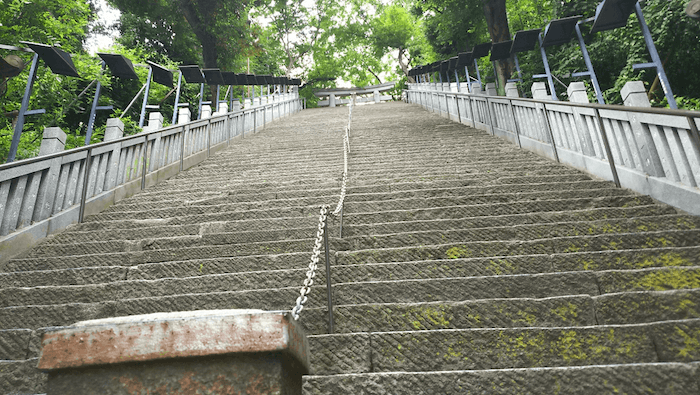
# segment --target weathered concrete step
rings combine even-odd
[[[622,229],[622,226],[640,231],[658,230],[654,222],[658,219],[666,229],[676,226],[685,229],[700,227],[700,218],[693,216],[677,214],[675,210],[666,206],[659,205],[618,209],[602,209],[566,212],[521,214],[485,217],[476,217],[406,221],[350,225],[344,222],[343,233],[344,237],[368,235],[380,235],[398,233],[408,230],[415,232],[421,231],[489,228],[543,224],[559,224],[568,223],[572,225],[587,223],[591,224],[591,230],[582,233],[598,233]],[[619,229],[611,224],[623,224]]]
[[[55,257],[75,257],[89,255],[99,255],[106,258],[113,255],[128,254],[148,256],[149,262],[161,262],[175,259],[180,260],[191,258],[199,259],[203,258],[292,253],[296,252],[311,251],[314,243],[315,231],[310,233],[308,239],[256,242],[231,245],[214,245],[210,244],[200,245],[201,238],[197,236],[156,239],[131,242],[132,241],[116,241],[40,246],[31,251],[26,257],[30,258]]]
[[[546,200],[537,200],[537,194],[550,201],[562,199],[589,198],[591,199],[617,197],[621,199],[642,199],[639,195],[623,189],[604,189],[596,190],[530,193],[526,194],[515,193],[474,196],[421,198],[394,199],[388,200],[354,202],[350,200],[344,204],[347,213],[355,213],[443,207],[466,205],[506,204],[510,206],[544,202]],[[314,198],[307,198],[296,200],[276,200],[260,202],[232,203],[205,205],[194,205],[178,207],[166,207],[128,211],[124,210],[118,205],[104,212],[93,216],[93,221],[100,221],[122,219],[134,219],[165,218],[182,216],[201,215],[223,212],[233,212],[248,213],[247,218],[252,218],[261,212],[268,210],[274,210],[278,212],[278,216],[289,216],[294,213],[304,212],[323,204],[336,204],[338,197],[333,196]]]
[[[384,332],[309,336],[312,375],[356,373],[408,371],[413,372],[542,367],[665,362],[690,362],[700,360],[700,349],[687,345],[686,338],[696,342],[700,340],[700,319],[632,325],[607,325],[583,327],[476,329],[454,329],[423,331]]]
[[[363,224],[372,223],[440,219],[450,219],[470,217],[480,217],[510,215],[550,212],[565,212],[569,210],[582,210],[597,209],[609,207],[622,208],[640,206],[647,206],[655,204],[654,200],[646,196],[630,195],[629,196],[559,199],[535,201],[501,203],[422,208],[389,210],[360,213],[345,211],[344,220],[349,224]]]
[[[63,232],[50,236],[42,242],[42,246],[59,244],[80,243],[88,243],[97,240],[104,241],[111,241],[124,240],[135,241],[147,239],[176,237],[193,236],[201,234],[202,230],[207,224],[198,225],[196,224],[131,227],[130,225],[138,223],[138,221],[131,220],[129,221],[115,221],[122,227],[112,227],[109,222],[102,223],[104,226],[94,230],[86,230],[80,223]]]
[[[644,291],[612,293],[594,297],[597,319],[599,324],[630,324],[654,322],[664,320],[678,320],[694,318],[700,318],[700,289],[680,289],[682,290],[659,291]]]
[[[690,267],[667,267],[593,272],[585,271],[467,277],[369,281],[357,281],[333,284],[334,303],[342,304],[391,303],[415,303],[429,301],[458,301],[497,298],[540,298],[558,296],[585,294],[595,296],[600,294],[636,291],[656,291],[700,288],[700,266]]]
[[[7,394],[45,394],[47,390],[46,385],[48,378],[48,374],[40,371],[35,367],[38,365],[38,358],[23,360],[0,360],[0,393]]]
[[[698,393],[700,386],[698,379],[700,374],[698,365],[693,363],[646,363],[569,367],[512,368],[481,370],[465,370],[441,372],[401,372],[340,374],[328,376],[303,376],[303,395],[349,394],[382,395],[389,393],[398,395],[421,394],[442,394],[446,395],[469,394],[520,395],[562,394],[577,395],[606,394],[648,394],[693,395]]]
[[[386,248],[416,245],[430,245],[446,243],[482,241],[531,240],[559,237],[604,234],[627,233],[636,233],[643,234],[651,230],[656,231],[688,230],[700,228],[700,218],[688,216],[670,216],[668,217],[654,217],[646,219],[589,221],[501,226],[478,228],[471,228],[457,224],[454,228],[446,227],[442,228],[435,226],[431,229],[421,230],[415,229],[412,222],[404,223],[393,223],[391,228],[386,230],[393,231],[397,233],[371,233],[367,235],[345,237],[343,241],[344,245],[338,250],[359,250],[377,248]],[[201,242],[213,244],[223,244],[236,242],[236,234],[205,235]],[[434,222],[429,225],[440,225]]]
[[[651,267],[677,267],[700,266],[700,246],[691,247],[604,251],[512,256],[504,256],[400,262],[339,265],[332,266],[333,283],[419,279],[487,276],[517,274],[531,274],[588,270],[592,271],[640,269]],[[181,276],[189,273],[193,269],[183,267]],[[181,272],[167,271],[168,275],[177,275]],[[158,275],[157,271],[149,271],[150,275]]]
[[[0,360],[23,360],[28,358],[30,341],[33,334],[31,329],[7,329],[5,330],[0,330]]]
[[[0,273],[0,289],[15,287],[32,287],[45,286],[68,285],[80,285],[104,283],[126,280],[128,268],[120,266],[94,268],[90,267],[53,270],[27,271]]]
[[[182,256],[159,253],[155,255],[146,254],[142,252],[84,255],[65,257],[22,258],[10,260],[4,269],[8,272],[17,272],[41,270],[50,270],[91,267],[96,268],[115,266],[125,266],[129,267],[139,265],[146,267],[154,265],[163,269],[150,269],[165,275],[161,277],[170,277],[169,272],[184,273],[176,267],[185,268],[190,272],[189,276],[203,274],[215,274],[251,270],[286,269],[308,266],[310,259],[310,251],[282,254],[269,254],[238,256],[216,255],[210,257],[202,257],[197,255],[201,250],[195,249]],[[228,252],[227,248],[219,251]]]
[[[81,285],[4,288],[0,290],[0,307],[39,305],[50,305],[72,303],[92,303],[112,300],[116,301],[124,299],[143,298],[168,296],[180,294],[198,294],[210,292],[244,291],[249,290],[294,287],[300,287],[306,277],[304,268],[297,269],[269,271],[255,271],[226,274],[216,274],[179,278],[165,278],[153,280],[135,279],[122,280],[109,283],[101,283]]]
[[[380,303],[345,305],[334,306],[334,333],[345,333],[450,329],[525,327],[588,326],[597,324],[595,314],[593,297],[582,295],[543,298],[484,299],[480,300],[452,302],[448,301],[416,303]],[[301,321],[307,334],[327,334],[327,308],[303,309]]]
[[[671,247],[692,247],[697,245],[697,241],[700,237],[700,230],[696,230],[655,232],[618,234],[608,234],[589,236],[560,237],[527,241],[491,241],[411,247],[374,249],[355,251],[339,252],[336,261],[339,265],[414,261],[419,260],[427,260],[522,255],[584,252]]]
[[[125,299],[117,301],[113,300],[91,303],[73,303],[46,305],[19,306],[0,308],[0,329],[8,329],[19,328],[36,329],[50,326],[65,326],[80,321],[102,318],[163,312],[227,309],[259,309],[275,311],[283,310],[288,311],[294,306],[295,301],[299,294],[300,286],[274,289],[261,289],[244,291],[212,292],[196,294],[182,294],[156,297]],[[317,297],[308,299],[307,307],[320,307],[326,304],[325,298]]]
[[[521,240],[525,241],[558,237],[604,234],[629,233],[645,234],[649,232],[690,230],[700,228],[700,218],[677,215],[640,220],[613,220],[520,225],[482,228],[413,231],[413,223],[394,223],[394,230],[401,233],[378,234],[369,236],[354,236],[332,241],[334,248],[340,250],[357,250],[442,244],[461,242]],[[308,247],[308,242],[315,234],[315,227],[283,230],[256,230],[245,232],[213,233],[219,231],[218,227],[208,230],[204,228],[201,235],[157,238],[151,238],[139,241],[124,240],[96,241],[74,240],[69,236],[64,236],[63,243],[45,243],[34,249],[27,257],[55,256],[170,249],[175,250],[184,248],[248,244],[240,247],[258,246],[253,254],[270,251],[274,253],[302,251]],[[250,254],[245,247],[241,254]],[[284,241],[287,245],[279,246]]]
[[[587,181],[585,182],[545,184],[525,184],[483,185],[477,182],[467,186],[458,184],[444,187],[442,182],[436,182],[433,188],[423,186],[419,189],[400,189],[396,191],[386,191],[386,184],[377,186],[377,191],[373,192],[348,190],[348,201],[374,201],[401,198],[413,198],[492,195],[506,193],[519,193],[523,194],[550,191],[579,190],[598,190],[615,188],[611,183],[600,181]],[[146,198],[140,194],[119,205],[122,211],[131,211],[136,208],[193,205],[206,205],[258,201],[284,200],[308,198],[337,197],[340,189],[338,184],[330,188],[309,190],[291,190],[283,189],[268,191],[242,191],[234,194],[229,192],[210,193],[202,196],[186,195],[186,189],[179,193],[150,195]]]

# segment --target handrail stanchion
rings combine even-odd
[[[339,221],[339,238],[341,238],[342,240],[343,235],[343,231],[342,233],[343,227],[343,214],[344,206],[341,206]]]
[[[491,134],[495,137],[495,123],[491,113],[491,109],[488,96],[485,97],[486,102],[487,112],[489,120],[489,125],[491,130]]]
[[[514,129],[516,136],[519,148],[522,148],[522,146],[519,133],[519,128],[516,116],[514,111],[514,107],[512,104],[512,99],[508,98],[509,104],[509,108],[513,119]]]
[[[183,126],[183,128],[181,134],[181,143],[180,162],[180,166],[179,170],[181,171],[183,170],[184,162],[185,137],[186,135],[188,130],[188,126]]]
[[[559,164],[560,162],[554,138],[553,133],[549,119],[545,103],[542,103],[542,109],[544,117],[545,122],[545,126],[547,130],[551,143],[551,144],[555,158],[555,159]]]
[[[685,118],[687,118],[689,125],[691,133],[690,132],[692,141],[693,140],[697,150],[700,151],[700,134],[699,132],[696,124],[693,117],[688,116]]]
[[[328,233],[327,220],[327,216],[324,222],[324,236],[323,234],[324,241],[326,272],[327,296],[327,300],[329,319],[329,335],[334,333],[333,306],[332,297],[331,274],[331,270],[329,254]]]
[[[142,171],[141,190],[144,190],[146,186],[146,176],[147,168],[146,163],[147,159],[148,139],[148,135],[144,135],[144,144],[142,150]]]
[[[87,155],[85,161],[85,166],[83,180],[83,184],[81,194],[81,200],[79,210],[78,222],[81,223],[83,222],[86,203],[88,185],[89,181],[90,168],[92,164],[92,148],[88,148]]]
[[[461,116],[459,106],[459,100],[458,95],[456,92],[454,96],[455,100],[455,104],[457,112],[458,119],[458,123],[462,124],[461,123]]]
[[[621,187],[621,186],[617,172],[609,142],[599,110],[596,108],[594,109],[597,121],[598,127],[600,131],[606,153],[611,170],[614,182],[617,187]]]

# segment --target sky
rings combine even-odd
[[[110,26],[119,21],[120,11],[108,5],[106,0],[96,0],[95,2],[98,8],[98,18],[99,22],[105,24],[106,26]],[[88,37],[86,41],[86,49],[89,53],[94,55],[100,48],[108,48],[114,43],[114,37],[119,33],[113,32],[110,34],[102,35],[94,34]]]

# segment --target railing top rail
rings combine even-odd
[[[467,96],[485,99],[499,99],[515,101],[523,101],[533,103],[540,103],[544,105],[564,105],[573,107],[588,108],[602,110],[609,110],[666,115],[681,116],[695,118],[700,118],[700,111],[677,109],[662,108],[656,107],[636,107],[619,105],[592,103],[580,103],[565,101],[559,101],[535,99],[519,97],[495,96],[482,95],[463,92],[459,92],[439,91],[427,89],[411,89],[409,90],[432,92],[457,96]]]
[[[163,128],[155,130],[141,132],[137,134],[127,136],[107,142],[96,143],[59,152],[11,162],[10,163],[0,164],[0,172],[9,169],[42,161],[56,158],[81,152],[99,148],[118,143],[129,141],[135,139],[142,139],[146,137],[176,128],[183,127],[204,121],[215,121],[233,114],[245,114],[259,110],[262,106],[256,107],[214,116],[204,119],[193,120],[187,123],[173,125]],[[274,103],[266,103],[264,107],[270,106],[288,101],[297,100],[297,98],[292,98],[287,100]]]

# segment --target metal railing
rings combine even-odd
[[[567,102],[510,97],[503,97],[445,91],[433,84],[409,84],[407,95],[409,101],[454,120],[484,130],[513,142],[519,146],[588,172],[602,178],[614,181],[617,186],[626,187],[700,216],[700,135],[698,131],[699,113],[694,111]]]
[[[348,107],[348,121],[344,131],[343,142],[344,162],[342,182],[339,200],[334,211],[329,213],[330,205],[322,205],[320,208],[319,219],[314,246],[312,250],[311,262],[306,273],[306,277],[300,290],[300,295],[295,302],[295,306],[290,310],[295,320],[298,320],[310,293],[314,280],[320,259],[320,249],[323,244],[325,255],[327,299],[328,317],[328,328],[330,334],[334,333],[333,303],[332,290],[330,257],[329,256],[328,228],[327,219],[329,215],[338,216],[340,221],[340,236],[342,239],[342,225],[344,201],[346,196],[346,190],[348,175],[348,156],[350,151],[349,134],[352,119],[353,99]]]
[[[17,238],[21,234],[29,236],[30,244],[73,223],[81,222],[86,214],[98,212],[115,202],[136,192],[171,176],[210,156],[214,148],[219,149],[228,145],[231,139],[257,129],[269,121],[300,111],[303,103],[295,94],[281,100],[238,111],[121,138],[114,140],[0,165],[0,252],[0,263],[19,252],[19,244],[27,243],[27,238]]]

